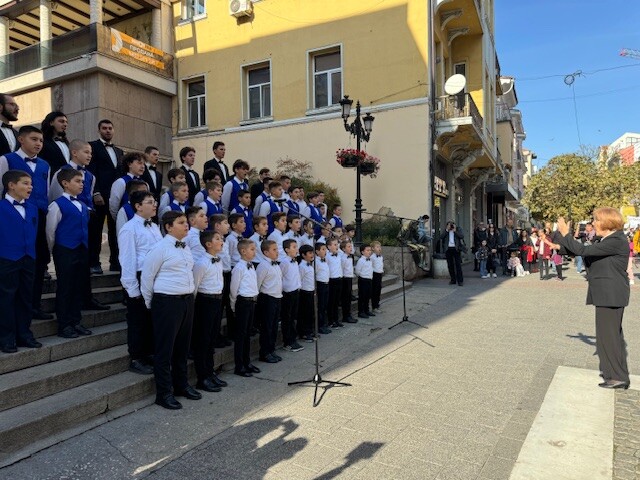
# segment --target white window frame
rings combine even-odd
[[[468,83],[469,79],[468,74],[468,65],[467,61],[461,61],[463,62],[458,62],[453,64],[452,67],[452,75],[457,73],[456,72],[456,67],[461,65],[463,66],[465,71],[464,75],[467,81],[465,85],[464,92],[468,94]]]
[[[185,119],[183,125],[183,130],[189,130],[187,131],[207,129],[207,84],[205,75],[196,75],[188,77],[182,79],[184,100],[181,104],[184,111],[183,119]],[[192,98],[198,98],[198,104],[201,98],[204,102],[204,111],[205,119],[198,119],[202,122],[196,126],[189,126],[190,119],[189,110],[189,100]],[[194,83],[198,83],[200,82],[204,83],[204,94],[193,97],[189,97],[189,86]],[[198,108],[198,117],[200,117],[200,108]]]
[[[274,108],[273,101],[273,76],[271,59],[254,62],[247,64],[241,65],[242,105],[241,104],[242,117],[241,125],[267,121],[272,121]],[[249,89],[257,86],[250,87],[249,82],[249,72],[262,69],[269,68],[269,83],[260,84],[260,93],[261,101],[260,103],[261,117],[250,117],[250,100]],[[269,99],[270,111],[268,115],[264,115],[263,108],[262,89],[264,85],[269,85]]]
[[[204,18],[206,18],[207,14],[206,4],[206,0],[202,0],[203,2],[203,11],[198,13],[195,12],[195,9],[191,8],[189,4],[193,4],[199,2],[199,0],[181,0],[181,19],[180,23],[186,23],[191,21],[195,21]],[[193,15],[189,15],[190,12]]]
[[[344,67],[343,46],[342,42],[337,44],[329,45],[315,49],[307,50],[306,54],[307,66],[307,85],[308,97],[307,108],[308,106],[307,114],[320,113],[340,109],[340,104],[332,104],[321,107],[316,106],[315,102],[316,98],[315,85],[315,80],[316,76],[315,69],[315,57],[338,52],[340,59],[340,68],[324,71],[323,74],[328,74],[339,71],[341,75],[341,91],[339,97],[341,100],[343,98],[345,89],[344,82]],[[330,82],[327,84],[330,86]]]

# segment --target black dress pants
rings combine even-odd
[[[329,281],[329,285],[328,302],[327,313],[328,323],[331,324],[335,323],[339,321],[339,308],[341,301],[342,277],[332,278]]]
[[[296,341],[297,335],[296,325],[298,316],[299,290],[296,290],[291,292],[283,292],[281,307],[281,313],[280,317],[283,342],[285,346],[293,344]]]
[[[600,369],[605,380],[613,380],[629,382],[629,372],[627,364],[627,359],[626,344],[624,337],[622,326],[622,322],[624,311],[624,307],[611,308],[611,307],[596,307],[596,345],[600,363]]]
[[[446,251],[446,258],[451,281],[459,284],[463,284],[463,278],[460,253],[457,248],[453,247],[449,247]]]
[[[127,311],[126,316],[127,324],[128,328],[127,335],[128,350],[131,360],[137,360],[150,357],[154,353],[153,338],[153,325],[150,310],[146,308],[144,300],[142,296],[134,298],[129,297],[125,291]]]
[[[89,225],[89,259],[90,267],[95,267],[100,266],[100,257],[102,241],[102,234],[105,220],[106,218],[108,233],[108,242],[110,250],[110,254],[109,261],[111,266],[115,266],[119,265],[118,256],[118,247],[115,221],[110,214],[108,204],[104,206],[95,206],[90,218]],[[104,200],[108,202],[108,198]]]
[[[262,358],[274,352],[276,343],[278,321],[280,316],[281,304],[281,299],[263,293],[259,293],[257,303],[257,311],[260,315],[260,337],[259,335],[260,350],[259,355]]]
[[[235,314],[231,308],[230,295],[231,271],[227,272],[223,272],[223,290],[222,294],[223,304],[222,306],[224,310],[227,322],[227,338],[235,338],[234,330],[235,326]],[[221,322],[217,324],[217,328],[214,332],[214,342],[216,343],[220,341],[224,336],[221,331]]]
[[[372,282],[371,299],[371,305],[372,309],[377,309],[380,305],[381,292],[382,286],[382,280],[383,274],[379,273],[373,272]]]
[[[256,302],[253,298],[239,296],[236,298],[235,313],[234,346],[234,358],[236,371],[245,369],[250,362],[250,340],[249,329],[252,324]]]
[[[216,318],[220,318],[222,307],[222,296],[206,295],[198,293],[195,300],[195,307],[192,342],[193,347],[194,363],[198,381],[202,381],[210,377],[214,372],[214,331],[216,323]]]
[[[78,326],[82,320],[81,309],[83,305],[86,279],[84,274],[88,269],[88,251],[84,244],[72,249],[58,245],[54,245],[53,252],[53,258],[57,277],[55,306],[59,332],[68,327]]]
[[[192,330],[194,299],[193,294],[179,295],[170,295],[155,293],[152,298],[151,311],[153,322],[154,344],[154,370],[156,385],[156,394],[159,399],[177,390],[183,390],[188,386],[187,367],[187,358]]]
[[[44,281],[44,275],[51,260],[48,243],[46,237],[46,211],[38,210],[38,225],[36,237],[36,252],[34,278],[32,289],[32,307],[35,311],[40,309],[42,292]]]
[[[342,277],[341,297],[341,301],[342,319],[344,321],[351,316],[351,297],[352,293],[353,277]]]
[[[329,293],[329,284],[324,282],[316,282],[317,304],[317,318],[318,328],[324,328],[328,327],[327,312]]]
[[[0,258],[0,313],[0,346],[15,346],[17,342],[30,340],[34,338],[30,328],[32,317],[32,292],[34,279],[35,261],[32,257],[25,256],[15,261]]]
[[[358,277],[358,313],[365,313],[369,311],[369,303],[371,295],[372,279],[369,279]]]
[[[315,329],[314,321],[315,317],[314,310],[314,292],[310,291],[300,290],[299,297],[297,319],[297,331],[299,336],[311,335]]]

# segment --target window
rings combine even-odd
[[[271,116],[271,86],[270,65],[257,68],[246,69],[247,95],[247,119],[256,119]]]
[[[340,50],[328,53],[316,54],[312,56],[313,81],[313,90],[314,108],[324,108],[329,106],[338,104],[342,97],[342,78],[341,59]]]
[[[190,81],[186,86],[187,100],[187,117],[188,121],[187,126],[189,128],[194,128],[201,127],[206,125],[206,103],[205,84],[204,79],[194,81]]]
[[[205,0],[183,0],[183,19],[192,19],[199,16],[204,15],[206,11],[205,8]]]

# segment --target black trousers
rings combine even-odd
[[[102,239],[102,234],[105,220],[106,218],[108,233],[108,242],[110,250],[110,255],[109,259],[110,265],[116,266],[119,265],[118,256],[118,247],[115,221],[109,212],[108,202],[108,198],[106,198],[107,205],[101,206],[96,206],[90,217],[89,226],[89,262],[91,267],[95,267],[100,266],[100,258]]]
[[[341,302],[342,276],[337,278],[331,278],[329,281],[328,304],[327,309],[327,313],[328,323],[332,324],[339,321],[339,307]]]
[[[352,293],[353,277],[342,277],[341,298],[341,302],[342,317],[343,321],[350,317],[351,317],[351,297]]]
[[[310,291],[300,290],[299,297],[297,320],[297,331],[299,336],[311,335],[314,331],[315,328],[314,323],[315,316],[314,311],[314,292]]]
[[[372,309],[379,308],[380,304],[381,293],[382,285],[382,278],[383,274],[379,273],[373,272],[372,282],[371,297],[371,305]]]
[[[218,326],[222,310],[222,298],[214,298],[197,293],[195,301],[195,307],[192,342],[193,346],[194,364],[196,371],[198,381],[202,381],[212,375],[214,371],[214,333],[216,322],[216,318]]]
[[[193,294],[179,295],[168,295],[155,293],[152,298],[151,311],[153,322],[154,344],[154,370],[156,385],[156,395],[161,398],[166,395],[172,394],[174,390],[183,390],[188,386],[187,367],[187,358],[192,330],[194,299]]]
[[[629,382],[629,372],[627,364],[627,360],[626,343],[624,337],[622,326],[622,322],[624,311],[624,307],[611,308],[611,307],[596,307],[596,313],[595,317],[596,325],[596,345],[600,363],[600,369],[605,380],[616,380],[625,382]]]
[[[543,277],[549,275],[549,259],[541,257],[539,257],[538,260],[540,279],[545,278]],[[544,275],[543,274],[543,269],[544,271]]]
[[[85,273],[88,269],[88,249],[82,244],[73,250],[59,245],[53,245],[53,258],[57,277],[55,306],[59,332],[67,327],[80,325],[81,319],[81,309],[84,301],[85,283]]]
[[[253,321],[254,313],[256,302],[252,299],[239,296],[236,298],[235,313],[234,346],[234,358],[236,371],[244,369],[250,362],[250,340],[249,329]]]
[[[358,277],[358,313],[365,313],[369,311],[369,302],[371,297],[372,279],[369,279]]]
[[[283,342],[285,346],[293,344],[296,340],[297,336],[297,331],[296,326],[298,315],[299,291],[297,290],[290,292],[283,292],[280,317]]]
[[[15,261],[0,258],[0,313],[0,346],[15,346],[17,342],[30,340],[34,338],[30,328],[32,317],[32,292],[34,279],[35,261],[32,257],[25,256]]]
[[[128,329],[127,334],[128,351],[132,360],[137,360],[151,356],[154,352],[153,335],[153,325],[151,316],[151,312],[146,306],[143,297],[132,298],[127,295],[125,290],[127,311],[126,316]]]
[[[260,356],[261,358],[275,351],[278,321],[280,317],[281,303],[281,299],[263,293],[259,293],[257,303],[257,311],[260,316],[260,334],[259,338],[260,348]]]
[[[235,314],[231,308],[230,295],[231,271],[227,272],[223,272],[223,290],[222,295],[223,307],[227,322],[227,338],[235,338],[234,327],[235,329]],[[217,324],[217,328],[214,332],[214,342],[220,341],[219,340],[224,337],[221,331],[221,322]]]
[[[449,247],[446,251],[446,258],[451,281],[459,284],[463,283],[463,276],[462,271],[461,258],[460,253],[457,248],[453,247]]]
[[[507,247],[504,247],[500,248],[501,261],[503,273],[503,275],[506,275],[508,271],[508,264],[507,266],[508,259],[510,255]]]
[[[32,307],[35,311],[40,309],[42,292],[44,281],[44,275],[47,270],[47,267],[51,259],[49,248],[46,238],[46,212],[38,209],[38,225],[36,237],[36,252],[34,278],[32,289]]]
[[[317,304],[317,312],[318,328],[324,328],[328,327],[327,312],[329,293],[329,284],[322,282],[316,282]]]

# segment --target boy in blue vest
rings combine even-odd
[[[8,170],[2,177],[2,186],[6,197],[0,201],[0,222],[2,226],[0,233],[0,293],[0,350],[5,353],[17,353],[17,345],[29,348],[39,348],[43,345],[35,339],[30,329],[32,317],[32,294],[35,266],[35,247],[38,224],[38,210],[36,206],[26,201],[30,196],[32,189],[32,179],[28,173],[20,170]]]
[[[176,182],[185,182],[185,174],[184,170],[177,168],[173,168],[168,171],[167,175],[170,185]],[[170,188],[162,194],[158,207],[158,212],[163,211],[174,199],[173,194]]]
[[[171,196],[173,199],[169,204],[160,211],[160,219],[167,211],[176,211],[185,214],[189,205],[188,201],[189,193],[187,182],[177,181],[171,184],[170,188]]]
[[[338,204],[333,206],[333,214],[331,218],[330,217],[329,222],[331,225],[332,229],[336,227],[343,227],[343,222],[341,218],[342,210],[342,206]]]
[[[317,239],[321,235],[320,230],[320,224],[324,221],[319,209],[318,206],[321,198],[317,192],[312,192],[307,195],[308,200],[308,204],[305,210],[302,214],[304,218],[311,218],[315,222],[314,227],[314,233]]]
[[[248,191],[242,190],[238,192],[238,199],[239,203],[231,212],[232,214],[235,213],[243,215],[245,222],[246,227],[243,233],[244,238],[250,238],[253,234],[253,212],[250,207],[251,199],[251,193]]]
[[[231,179],[224,185],[222,199],[222,204],[224,212],[229,212],[238,205],[238,199],[237,195],[239,190],[249,190],[249,186],[246,178],[250,169],[249,165],[245,160],[237,159],[233,165],[234,177]]]
[[[40,304],[45,272],[50,261],[50,256],[45,229],[48,204],[48,187],[50,167],[44,160],[38,157],[43,145],[43,136],[40,129],[30,126],[24,126],[19,129],[18,137],[19,149],[0,157],[0,176],[9,170],[21,170],[32,176],[32,191],[27,201],[38,208],[38,229],[36,237],[36,256],[32,299],[33,319],[50,320],[54,316],[42,311]]]
[[[211,168],[204,171],[202,178],[202,182],[204,183],[205,187],[196,194],[194,198],[194,206],[199,206],[203,202],[204,202],[208,195],[208,183],[213,182],[220,184],[222,190],[222,178],[219,171]]]
[[[207,197],[198,205],[203,209],[207,217],[216,214],[222,214],[223,212],[221,201],[222,193],[223,189],[221,184],[217,182],[211,181],[206,184]]]
[[[122,160],[122,164],[126,174],[114,182],[112,186],[109,201],[109,210],[114,220],[116,219],[119,209],[124,205],[129,203],[129,198],[126,192],[126,185],[132,180],[140,180],[145,170],[144,155],[137,152],[132,152],[125,155]]]
[[[116,217],[116,233],[118,233],[125,223],[126,223],[134,217],[135,212],[130,200],[120,208]],[[126,196],[129,200],[133,192],[139,191],[148,192],[149,190],[148,184],[142,180],[135,180],[135,179],[128,182],[126,186]]]
[[[270,195],[269,190],[269,186],[273,179],[269,176],[262,178],[263,190],[257,197],[254,202],[253,213],[254,211],[254,216],[260,216],[260,209],[262,204],[268,199]]]
[[[83,191],[78,197],[90,210],[94,210],[93,196],[96,180],[94,175],[86,169],[90,162],[92,157],[92,149],[90,143],[76,139],[71,141],[69,145],[70,153],[70,163],[60,168],[68,168],[78,170],[83,173]],[[62,195],[64,191],[57,180],[57,171],[53,176],[49,188],[49,202],[51,203]]]
[[[50,204],[47,216],[46,234],[49,247],[52,252],[57,275],[56,300],[56,312],[58,323],[58,335],[64,338],[76,338],[80,335],[90,335],[92,332],[81,325],[81,311],[86,278],[83,272],[89,272],[88,241],[88,234],[89,212],[87,206],[77,199],[83,190],[83,177],[81,171],[69,169],[61,169],[57,178],[64,191],[63,195]]]
[[[298,186],[290,186],[288,192],[288,198],[286,202],[286,211],[288,215],[296,214],[300,214],[300,204],[298,203],[300,196],[301,188]]]
[[[283,195],[283,188],[281,183],[277,181],[269,183],[270,196],[266,201],[261,204],[260,211],[260,215],[268,219],[269,225],[268,233],[271,234],[274,229],[274,219],[271,217],[276,213],[284,212],[285,208],[285,199]]]

